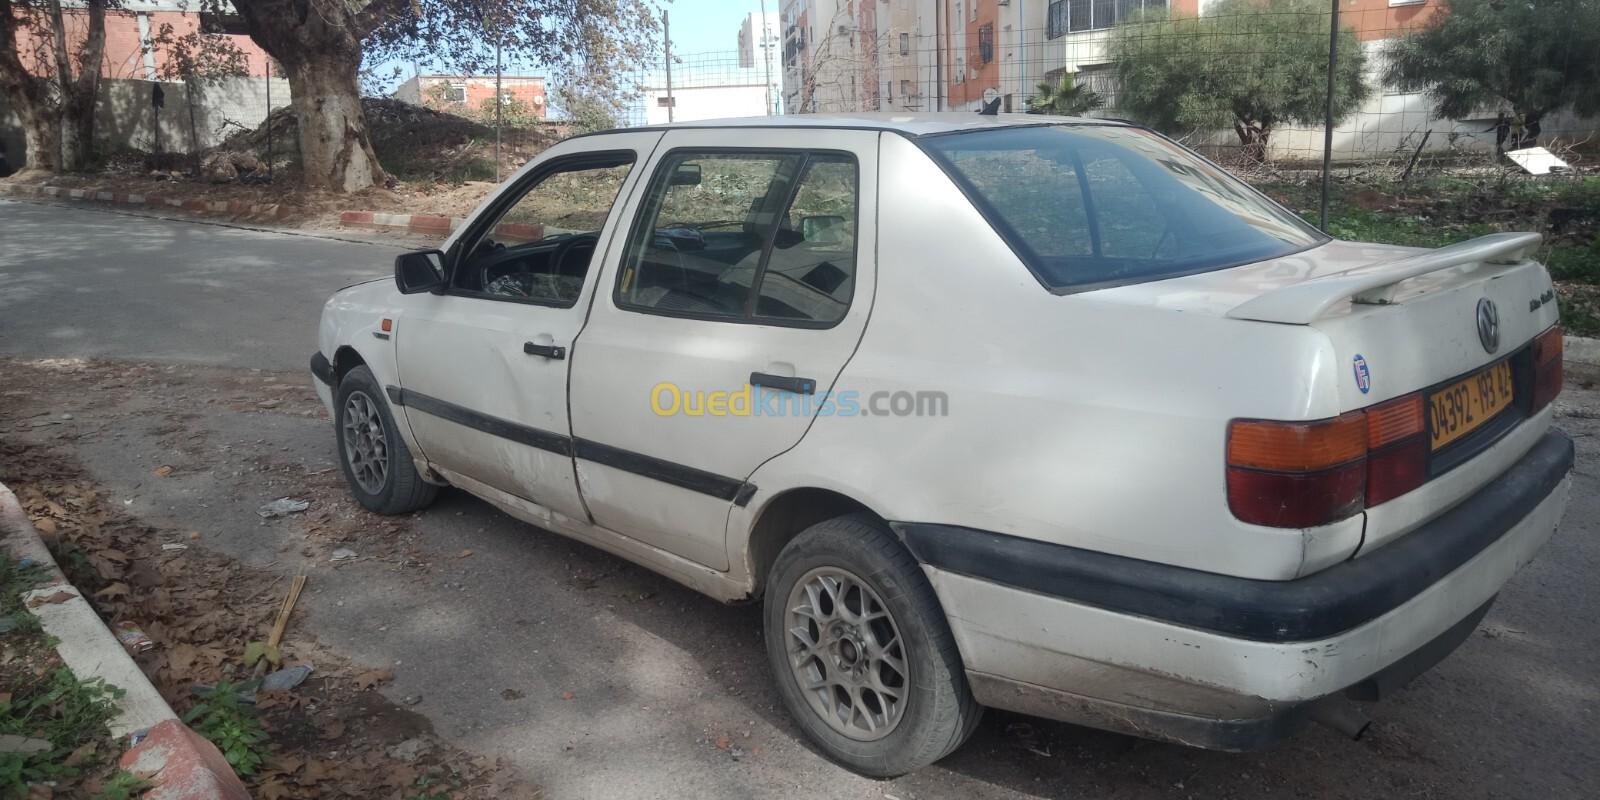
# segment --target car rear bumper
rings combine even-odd
[[[1280,737],[1311,701],[1338,693],[1369,700],[1429,668],[1468,636],[1503,584],[1549,540],[1565,507],[1574,451],[1571,438],[1553,429],[1511,468],[1474,495],[1420,528],[1360,558],[1293,581],[1260,581],[1223,576],[975,530],[902,523],[894,526],[924,566],[946,610],[979,702],[992,706],[1216,749],[1253,749]]]

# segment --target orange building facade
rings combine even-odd
[[[189,5],[171,0],[125,0],[120,9],[107,12],[105,46],[101,64],[101,77],[113,79],[165,80],[171,77],[168,70],[170,55],[157,45],[163,29],[169,26],[175,37],[199,31],[204,24],[208,30],[224,35],[244,54],[249,76],[267,75],[268,56],[244,32],[236,20],[191,11]],[[47,37],[37,36],[43,29],[31,25],[20,30],[18,45],[26,67],[40,75],[51,72],[52,50]],[[64,10],[69,52],[77,55],[87,37],[87,16],[83,9],[68,6]]]

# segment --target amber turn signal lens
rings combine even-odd
[[[1416,392],[1369,408],[1365,410],[1368,434],[1368,448],[1377,449],[1424,432],[1424,409],[1422,395]]]
[[[1229,427],[1227,460],[1228,466],[1267,470],[1304,472],[1337,466],[1362,458],[1367,450],[1367,422],[1362,412],[1357,411],[1330,419],[1311,422],[1282,422],[1251,420],[1234,420]]]

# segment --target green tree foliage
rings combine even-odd
[[[1319,125],[1324,120],[1330,21],[1329,6],[1320,0],[1219,0],[1202,16],[1144,20],[1119,26],[1113,32],[1111,51],[1119,79],[1118,109],[1167,133],[1179,134],[1233,127],[1248,158],[1263,160],[1271,133],[1283,124]],[[1365,57],[1353,31],[1345,26],[1338,38],[1334,112],[1336,121],[1354,112],[1370,91],[1362,79]]]
[[[1076,85],[1073,73],[1063,73],[1057,82],[1042,82],[1037,85],[1037,93],[1027,100],[1027,113],[1072,116],[1081,115],[1103,106],[1105,101],[1099,94],[1084,86]]]
[[[1438,116],[1451,119],[1469,118],[1485,112],[1512,112],[1532,133],[1543,116],[1568,108],[1584,116],[1600,113],[1600,0],[1445,0],[1445,7],[1420,30],[1395,40],[1390,47],[1384,80],[1406,91],[1427,91]]]
[[[580,84],[575,86],[564,86],[556,91],[556,114],[570,125],[575,133],[587,133],[620,127],[621,102],[615,94]]]

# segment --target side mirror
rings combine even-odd
[[[694,163],[685,163],[677,165],[670,177],[669,186],[697,186],[701,184],[702,178],[702,170],[701,165]]]
[[[834,215],[803,216],[800,227],[803,240],[812,243],[838,243],[843,241],[844,228],[846,221],[843,216]]]
[[[395,278],[398,289],[403,295],[442,290],[445,286],[444,265],[445,255],[440,250],[426,250],[406,253],[397,257],[395,263]]]

